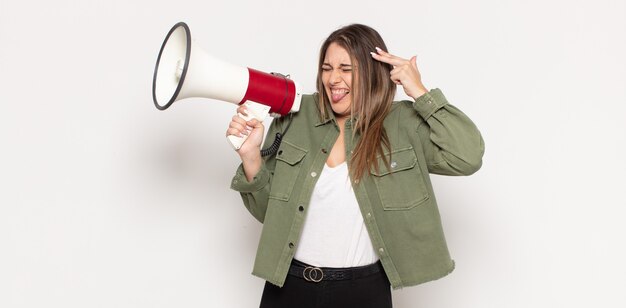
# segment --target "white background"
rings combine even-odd
[[[223,135],[236,106],[202,98],[180,101],[164,112],[156,110],[151,99],[152,75],[158,50],[169,28],[179,21],[187,21],[198,44],[214,55],[229,62],[262,70],[289,73],[309,92],[314,91],[318,46],[333,29],[354,22],[366,23],[381,32],[391,52],[406,58],[416,54],[425,85],[430,88],[440,87],[451,102],[471,117],[481,130],[487,145],[483,168],[472,177],[433,177],[448,242],[458,269],[442,280],[393,292],[395,307],[626,307],[626,222],[625,197],[626,141],[626,3],[621,0],[577,1],[452,0],[408,1],[239,1],[89,1],[85,0],[27,1],[0,0],[0,307],[257,307],[264,281],[250,275],[261,225],[250,216],[229,184],[238,160]]]

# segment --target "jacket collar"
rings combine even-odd
[[[321,120],[321,119],[315,124],[315,128],[316,127],[327,124],[332,121],[337,127],[337,124],[335,116],[333,112],[329,112],[326,119],[325,120]],[[321,111],[319,108],[319,95],[320,95],[317,91],[313,96],[314,102],[315,100],[315,105],[318,110],[318,111],[321,116]],[[324,105],[326,106],[326,110],[332,111],[332,110],[331,106],[327,103]]]

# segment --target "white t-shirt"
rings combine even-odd
[[[379,259],[373,247],[349,179],[347,163],[345,162],[333,168],[325,164],[313,192],[308,211],[306,215],[300,240],[294,257],[298,260],[318,267],[351,267],[367,265],[374,263]]]

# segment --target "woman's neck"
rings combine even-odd
[[[340,131],[343,131],[345,126],[345,124],[349,116],[343,115],[335,115],[335,119],[340,129]]]

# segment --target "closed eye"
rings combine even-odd
[[[348,64],[340,64],[339,66],[339,70],[340,68],[342,72],[351,72],[353,69],[352,65]],[[326,71],[326,72],[334,70],[333,69],[333,68],[330,64],[326,63],[324,63],[321,69],[323,70],[321,71]]]

